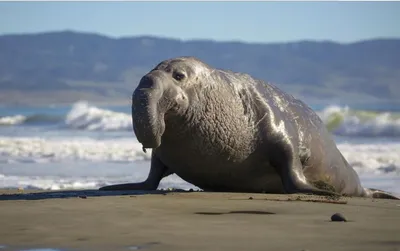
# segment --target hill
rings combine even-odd
[[[284,43],[261,44],[238,42],[219,42],[208,40],[185,41],[147,36],[115,38],[94,34],[81,33],[68,31],[34,34],[6,35],[0,36],[0,104],[35,104],[73,102],[79,99],[87,99],[93,101],[127,101],[142,75],[162,60],[178,56],[194,56],[217,68],[221,68],[248,73],[256,77],[276,84],[284,90],[309,102],[330,102],[335,101],[344,103],[361,102],[396,101],[400,100],[400,39],[377,39],[347,44],[343,44],[327,41],[304,41]]]

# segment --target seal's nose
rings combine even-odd
[[[152,77],[147,75],[142,77],[139,83],[139,87],[142,88],[153,88],[154,82]]]

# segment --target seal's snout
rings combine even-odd
[[[141,81],[132,96],[132,120],[133,130],[138,140],[142,144],[144,148],[157,148],[161,143],[161,137],[165,130],[164,115],[164,110],[159,101],[162,99],[164,91],[163,84],[157,76],[151,73],[142,77]]]

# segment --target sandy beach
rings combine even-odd
[[[331,201],[313,196],[192,192],[165,192],[159,191],[153,194],[117,193],[102,193],[95,191],[56,192],[5,190],[0,191],[0,250],[25,250],[35,248],[51,248],[61,250],[220,250],[364,250],[383,250],[400,251],[400,201],[354,198],[343,198]],[[341,213],[347,218],[348,222],[331,222],[331,216],[335,213]]]

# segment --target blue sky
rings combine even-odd
[[[71,30],[98,33],[114,37],[144,35],[152,35],[183,39],[212,39],[221,41],[236,40],[251,42],[281,42],[307,39],[320,40],[331,40],[339,42],[350,42],[381,37],[400,38],[400,2],[341,2],[334,2],[0,2],[0,34],[41,32],[46,31]]]

